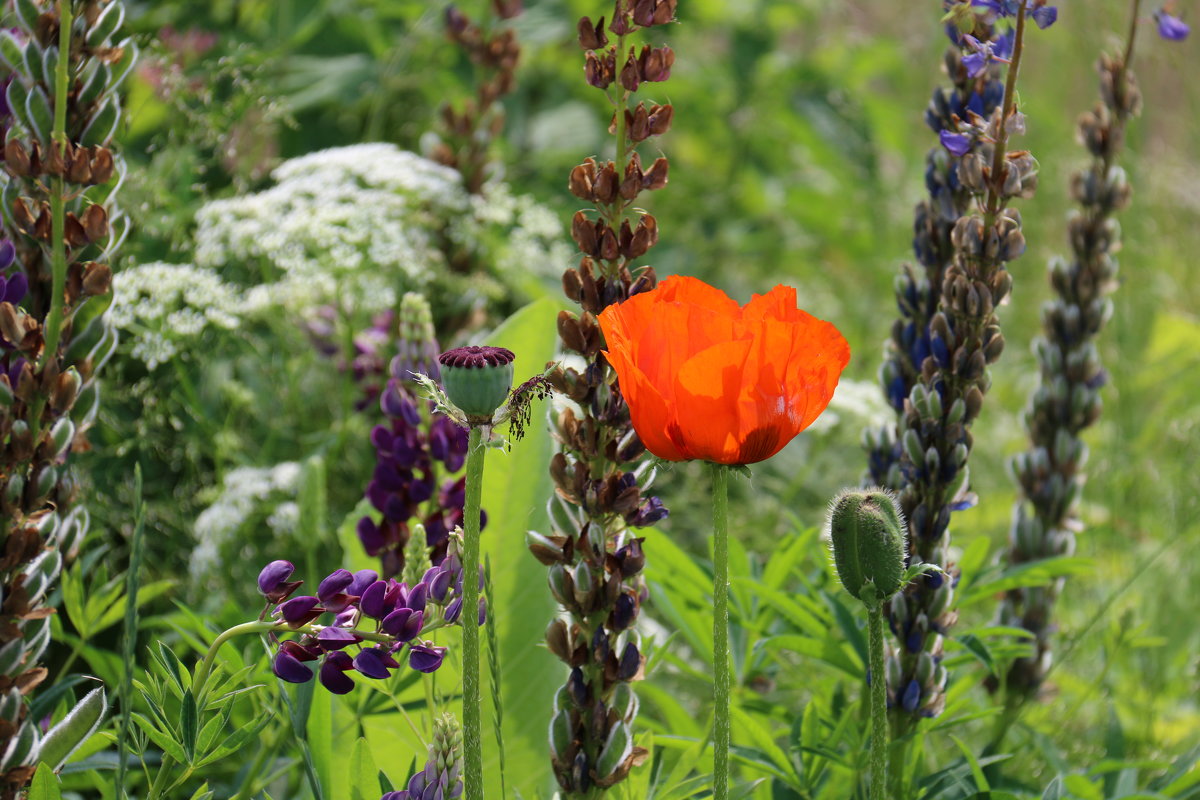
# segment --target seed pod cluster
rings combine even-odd
[[[1098,64],[1101,102],[1078,119],[1079,138],[1091,157],[1090,163],[1070,178],[1071,197],[1079,207],[1067,222],[1071,259],[1054,259],[1048,270],[1053,299],[1042,307],[1042,333],[1033,343],[1040,369],[1040,383],[1031,395],[1024,417],[1029,436],[1029,449],[1013,458],[1012,470],[1021,494],[1015,506],[1005,559],[1011,565],[1074,553],[1076,532],[1082,527],[1077,511],[1088,450],[1080,436],[1098,419],[1102,408],[1100,392],[1107,379],[1094,341],[1112,314],[1110,294],[1117,285],[1117,263],[1113,255],[1120,246],[1119,228],[1113,216],[1128,205],[1132,192],[1124,171],[1117,165],[1127,122],[1141,111],[1141,97],[1136,80],[1121,56],[1103,56]],[[1007,676],[1006,690],[1018,696],[1035,695],[1043,684],[1051,662],[1054,605],[1063,586],[1061,579],[1046,586],[1016,588],[1006,593],[998,615],[998,624],[1022,628],[1034,634],[1032,655],[1014,660]]]
[[[563,611],[547,630],[547,646],[569,669],[567,682],[556,698],[550,739],[553,769],[565,798],[591,798],[622,781],[648,754],[632,744],[637,701],[632,684],[642,678],[643,660],[635,624],[647,594],[641,575],[645,562],[641,539],[630,530],[655,524],[668,514],[660,500],[646,493],[654,474],[634,430],[615,374],[603,357],[604,340],[596,318],[606,307],[653,288],[657,280],[653,267],[635,265],[659,240],[658,220],[634,207],[643,193],[662,189],[669,180],[669,165],[665,156],[643,162],[637,146],[670,130],[674,112],[672,106],[633,96],[668,79],[676,57],[670,47],[633,43],[633,34],[673,22],[676,0],[616,0],[610,22],[583,17],[577,27],[586,83],[604,91],[614,108],[609,129],[616,138],[615,159],[588,157],[570,172],[568,190],[588,206],[574,214],[570,231],[581,252],[579,265],[563,273],[563,291],[580,309],[560,312],[556,326],[565,353],[577,357],[548,374],[551,387],[571,401],[558,412],[552,427],[560,448],[550,464],[556,491],[550,507],[553,528],[548,534],[530,533],[529,550],[549,568],[549,588]]]
[[[466,100],[459,109],[448,103],[441,110],[444,138],[435,145],[431,154],[432,159],[457,170],[462,174],[466,189],[473,194],[481,193],[489,175],[490,142],[502,133],[505,121],[504,113],[498,102],[513,91],[521,50],[515,31],[511,27],[495,26],[475,22],[453,4],[445,10],[445,25],[448,38],[461,48],[476,68],[476,97]],[[511,20],[523,12],[523,0],[490,0],[489,12],[498,20]]]
[[[133,68],[137,52],[131,41],[116,38],[125,14],[121,0],[76,0],[69,29],[70,49],[60,53],[59,4],[44,0],[18,0],[12,4],[17,27],[0,31],[0,60],[12,74],[7,90],[3,167],[8,173],[0,200],[4,239],[0,244],[0,428],[0,508],[4,522],[0,554],[0,800],[17,797],[34,772],[41,740],[39,721],[28,718],[27,698],[48,676],[38,663],[49,643],[51,608],[46,605],[64,563],[73,558],[88,530],[89,514],[78,502],[78,484],[72,469],[72,454],[88,449],[87,431],[97,416],[99,396],[95,373],[115,348],[115,335],[90,299],[109,294],[112,277],[111,261],[129,227],[113,196],[126,167],[111,141],[121,119],[120,84]],[[65,101],[65,130],[55,131],[56,106]],[[67,78],[65,98],[57,90],[63,69]],[[55,273],[55,250],[66,254]]]

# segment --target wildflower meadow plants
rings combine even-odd
[[[1193,106],[1190,2],[1129,0],[1116,49],[1098,41],[1108,18],[1044,0],[936,0],[839,8],[774,0],[715,5],[673,0],[407,2],[9,0],[0,25],[0,211],[0,800],[885,800],[1200,800],[1200,715],[1193,686],[1199,634],[1188,605],[1198,572],[1184,553],[1200,516],[1194,461],[1200,330],[1185,256],[1199,246],[1192,155],[1176,142]],[[1076,145],[1063,114],[1097,51],[1100,99],[1075,125],[1089,163],[1068,175]],[[929,97],[916,53],[935,41],[947,82]],[[1052,254],[1061,228],[1069,250],[1049,263],[1049,287],[1028,279],[1028,263]],[[156,69],[135,70],[137,50],[169,53]],[[892,255],[911,244],[914,261],[890,282]],[[863,426],[868,470],[852,444]]]

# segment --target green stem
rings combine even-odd
[[[728,635],[729,620],[728,615],[728,469],[723,465],[711,464],[713,501],[714,552],[714,619],[713,624],[714,646],[714,773],[713,800],[727,800],[729,788],[729,752],[731,733],[730,710],[730,659]]]
[[[872,724],[870,758],[871,783],[870,800],[885,800],[886,792],[888,729],[886,702],[886,684],[884,663],[883,618],[882,604],[877,601],[868,606],[870,681],[870,705]]]
[[[65,243],[65,183],[63,177],[55,177],[52,181],[50,200],[52,220],[51,253],[52,283],[50,307],[46,322],[42,365],[56,357],[64,319],[65,282],[67,269]],[[70,0],[59,0],[58,5],[60,19],[59,50],[55,79],[54,125],[51,146],[64,150],[68,140],[66,129],[69,81],[71,34],[73,19]]]
[[[464,773],[464,800],[483,800],[482,740],[481,729],[479,633],[477,621],[479,598],[478,574],[479,570],[481,495],[485,457],[485,450],[482,444],[482,426],[474,425],[470,430],[466,468],[465,486],[463,572],[463,608],[459,619],[463,629],[463,719],[465,764]]]
[[[991,182],[986,208],[986,220],[989,230],[1001,208],[999,190],[1003,185],[1004,181],[1002,174],[1006,161],[1008,138],[1007,122],[1014,109],[1016,86],[1023,54],[1023,43],[1026,24],[1026,5],[1021,2],[1017,15],[1012,58],[1006,78],[1005,92],[997,139],[994,144],[993,161],[991,168]]]

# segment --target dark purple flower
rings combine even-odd
[[[409,664],[412,669],[426,674],[434,672],[439,669],[447,652],[447,648],[434,646],[430,641],[410,646],[410,653]]]
[[[326,609],[335,613],[340,612],[359,597],[348,594],[345,590],[349,589],[355,580],[355,576],[346,569],[338,569],[325,578],[318,587],[318,597]]]
[[[634,643],[630,642],[626,644],[621,656],[618,667],[617,676],[619,680],[628,681],[632,680],[637,674],[641,666],[641,657],[637,647]]]
[[[944,130],[939,135],[940,141],[943,147],[954,156],[961,157],[970,151],[972,143],[972,137],[968,134],[962,134],[954,133]]]
[[[414,427],[419,426],[421,422],[420,412],[416,404],[403,389],[395,378],[389,380],[380,398],[380,406],[383,413],[390,417],[401,420]]]
[[[669,512],[659,497],[650,497],[643,501],[633,514],[626,521],[633,527],[648,527],[653,525],[669,516]]]
[[[915,711],[919,703],[921,695],[921,687],[915,679],[910,681],[905,690],[902,697],[902,705],[905,710],[910,713]]]
[[[366,588],[361,596],[359,606],[364,615],[377,619],[382,619],[390,612],[393,606],[387,603],[386,598],[389,583],[380,580],[373,583]]]
[[[444,619],[449,623],[453,624],[457,622],[461,614],[463,602],[462,596],[457,596],[446,607],[444,613]]]
[[[319,672],[319,680],[326,689],[332,693],[342,695],[349,693],[354,687],[354,682],[346,673],[355,667],[354,661],[346,653],[338,651],[328,654],[322,662]]]
[[[310,596],[297,596],[279,605],[277,609],[284,621],[293,626],[299,626],[304,625],[320,616],[325,610],[318,605],[318,598]]]
[[[372,556],[378,555],[385,543],[380,527],[368,516],[363,516],[357,524],[357,533],[366,553]]]
[[[423,583],[417,583],[409,592],[404,604],[409,608],[415,611],[424,611],[428,601],[429,591],[429,587]]]
[[[294,566],[291,562],[284,560],[277,560],[268,564],[260,573],[258,579],[258,586],[261,592],[270,602],[278,604],[289,597],[302,583],[302,581],[289,582],[288,578],[294,573]]]
[[[430,598],[439,604],[444,602],[449,591],[453,577],[450,572],[439,568],[434,568],[435,574],[428,584]]]
[[[415,611],[409,608],[398,608],[390,614],[382,621],[381,626],[384,631],[402,642],[409,642],[419,634],[423,626],[424,611]]]
[[[1174,41],[1181,41],[1186,39],[1190,32],[1190,26],[1162,9],[1155,14],[1159,36],[1165,40]]]
[[[362,650],[353,660],[353,665],[356,670],[365,676],[376,679],[386,679],[390,674],[388,670],[396,668],[400,665],[382,648],[376,647]]]
[[[19,303],[26,295],[28,291],[28,279],[24,272],[18,270],[11,275],[7,277],[3,294],[2,300],[14,304]]]
[[[329,651],[339,650],[361,641],[360,637],[346,628],[336,627],[324,627],[317,635],[317,640],[322,649]]]
[[[273,661],[272,668],[275,675],[285,681],[293,683],[305,683],[313,677],[313,673],[311,669],[299,661],[296,657],[286,650],[280,648]]]
[[[16,254],[15,247],[9,239],[4,239],[0,241],[0,270],[6,270],[14,263]]]
[[[360,597],[365,589],[369,586],[378,581],[378,574],[375,570],[367,569],[363,569],[354,573],[354,578],[350,585],[345,592],[356,597]]]

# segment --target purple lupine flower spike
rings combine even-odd
[[[434,732],[433,741],[429,746],[428,760],[424,768],[417,771],[410,779],[405,789],[384,794],[380,800],[455,800],[462,795],[464,788],[462,779],[463,765],[463,746],[462,733],[453,715],[446,714],[434,721]]]

